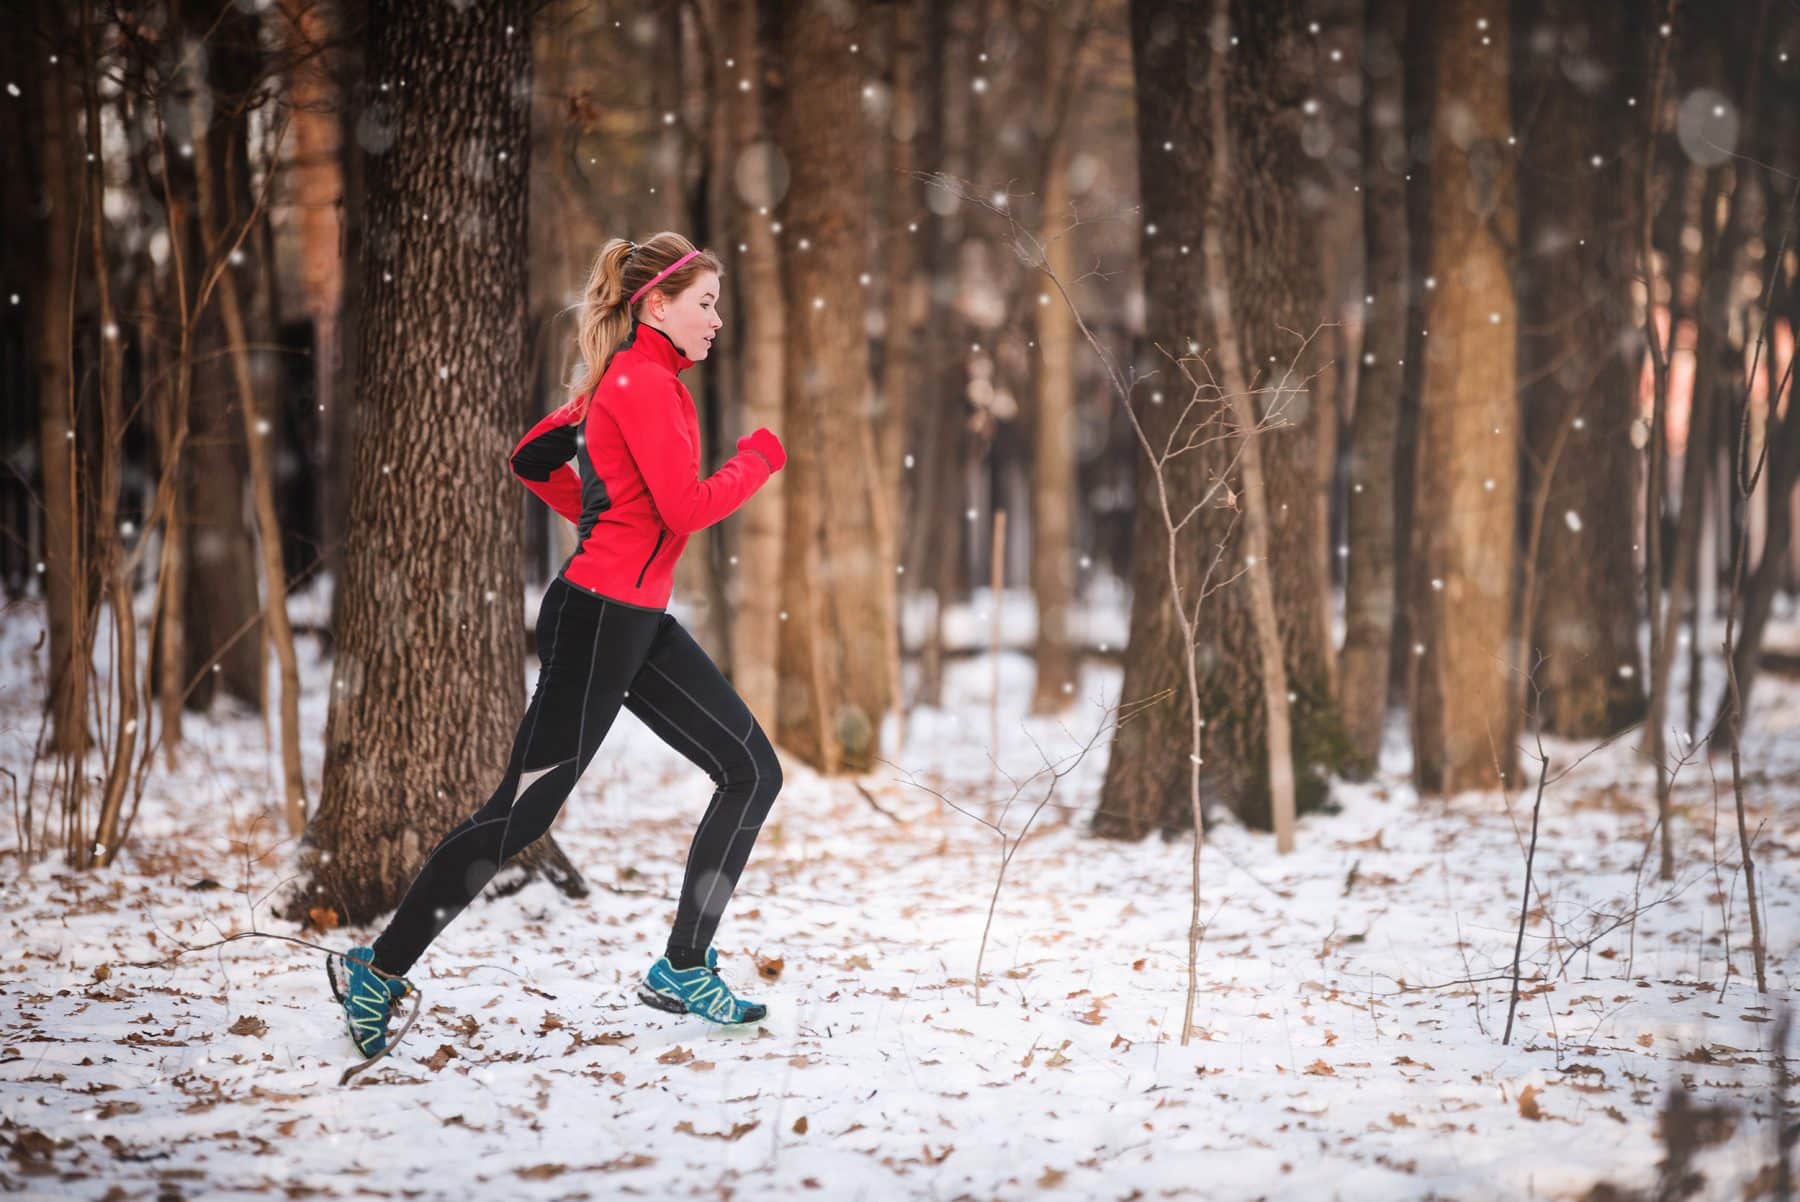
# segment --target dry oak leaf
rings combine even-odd
[[[517,1175],[526,1180],[548,1180],[556,1177],[567,1171],[567,1167],[559,1163],[545,1163],[522,1169],[516,1170]]]
[[[1519,1112],[1524,1118],[1535,1121],[1543,1120],[1544,1116],[1537,1102],[1538,1092],[1536,1086],[1526,1085],[1518,1097],[1518,1106]]]
[[[1317,1059],[1304,1070],[1305,1075],[1325,1075],[1336,1076],[1333,1067],[1321,1059]]]
[[[1047,1167],[1044,1173],[1036,1182],[1038,1186],[1046,1188],[1054,1188],[1062,1183],[1067,1175],[1065,1171]]]
[[[736,1140],[760,1125],[760,1120],[734,1124],[729,1132],[707,1132],[696,1130],[688,1120],[681,1120],[674,1129],[678,1132],[704,1138],[714,1138],[724,1140]]]
[[[336,910],[330,907],[313,907],[308,910],[308,927],[322,932],[327,932],[336,928],[340,922],[339,916]]]
[[[258,1017],[252,1014],[245,1014],[233,1023],[228,1030],[230,1034],[246,1036],[261,1036],[267,1033],[268,1028],[266,1023]]]
[[[661,1063],[668,1064],[681,1064],[694,1059],[694,1054],[680,1045],[676,1045],[658,1056],[657,1060]]]
[[[423,1063],[434,1072],[441,1070],[449,1060],[458,1056],[455,1050],[450,1044],[441,1044],[437,1050]]]
[[[752,957],[754,965],[760,977],[766,981],[774,981],[779,978],[784,968],[784,959],[777,957],[766,957],[753,953]]]

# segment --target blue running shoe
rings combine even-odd
[[[373,1059],[387,1050],[388,1026],[396,1002],[414,992],[414,988],[405,977],[382,977],[372,968],[373,948],[361,945],[351,949],[343,959],[343,968],[339,966],[340,956],[327,956],[327,972],[333,992],[343,1007],[348,1031],[358,1050],[366,1057]],[[340,980],[339,971],[346,973]]]
[[[668,1012],[693,1014],[715,1023],[730,1025],[759,1021],[767,1015],[766,1005],[737,997],[720,977],[717,968],[717,951],[709,947],[705,953],[706,965],[677,970],[665,955],[654,963],[637,991],[640,999],[649,1005]]]

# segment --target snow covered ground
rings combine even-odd
[[[293,854],[278,818],[279,763],[256,716],[193,717],[180,778],[156,774],[121,866],[74,876],[52,861],[20,871],[11,824],[0,835],[0,1190],[31,1198],[829,1198],[1581,1199],[1599,1181],[1640,1189],[1656,1180],[1659,1117],[1671,1086],[1736,1115],[1697,1156],[1704,1198],[1753,1197],[1772,1182],[1775,1014],[1794,988],[1800,831],[1800,686],[1761,683],[1745,758],[1769,953],[1767,995],[1755,992],[1726,761],[1690,764],[1678,777],[1677,875],[1664,883],[1644,850],[1654,817],[1652,774],[1623,745],[1606,748],[1548,790],[1538,837],[1526,989],[1510,1046],[1502,1043],[1531,795],[1418,799],[1406,783],[1407,747],[1396,725],[1378,783],[1338,789],[1341,811],[1304,818],[1294,855],[1278,857],[1270,837],[1220,822],[1206,844],[1195,1039],[1182,1047],[1190,843],[1121,844],[1083,837],[1105,767],[1105,739],[1071,768],[1010,863],[990,937],[979,1005],[972,976],[1001,852],[995,833],[913,784],[907,773],[978,813],[990,798],[988,658],[952,661],[945,708],[916,712],[904,747],[857,789],[787,763],[786,784],[718,935],[726,977],[772,1010],[760,1027],[730,1032],[642,1007],[631,986],[663,945],[691,829],[712,791],[706,777],[623,713],[556,828],[594,890],[571,903],[543,884],[471,906],[415,970],[424,1012],[397,1052],[346,1089],[336,1079],[354,1058],[314,951],[260,938],[143,966],[238,930],[297,932],[268,913]],[[1090,666],[1059,719],[1025,719],[1030,660],[1002,656],[1000,769],[1020,779],[1090,742],[1121,687],[1117,666]],[[0,627],[0,765],[26,781],[42,688],[41,608],[18,605]],[[307,773],[317,796],[328,667],[303,639]],[[1123,636],[1122,609],[1092,616],[1091,642]],[[1015,835],[1044,790],[1040,779],[1004,818]],[[974,643],[989,629],[980,604],[952,617]],[[318,620],[322,595],[295,597],[296,617]],[[373,934],[334,931],[338,947]],[[1554,745],[1559,766],[1583,748]]]

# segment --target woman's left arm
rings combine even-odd
[[[581,488],[579,474],[567,463],[577,453],[578,402],[573,400],[539,420],[514,448],[509,460],[512,471],[526,487],[571,523],[579,523],[581,515]]]

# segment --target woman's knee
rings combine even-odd
[[[747,806],[765,811],[781,788],[782,774],[780,762],[772,746],[758,725],[726,765],[723,774],[716,779],[725,788],[740,795]]]
[[[750,801],[752,806],[758,810],[759,816],[766,814],[783,785],[783,774],[779,757],[759,725],[747,742],[753,773],[754,784]]]

